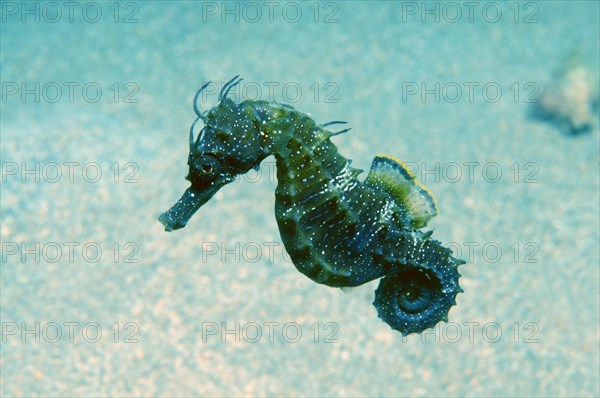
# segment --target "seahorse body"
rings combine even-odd
[[[205,85],[196,94],[194,105],[198,118],[190,130],[189,179],[193,184],[175,205],[159,218],[167,230],[182,228],[197,209],[209,200],[215,192],[237,175],[259,166],[261,161],[269,155],[274,155],[277,162],[276,217],[284,245],[297,269],[316,282],[335,287],[353,287],[381,277],[374,303],[380,317],[393,328],[405,334],[420,332],[445,319],[458,293],[463,291],[458,284],[459,274],[456,267],[465,262],[452,257],[452,252],[421,230],[438,213],[433,198],[427,189],[418,183],[402,162],[388,156],[376,156],[367,177],[362,183],[357,177],[363,171],[350,166],[352,162],[340,154],[330,137],[345,131],[334,133],[323,128],[339,121],[319,126],[308,116],[287,105],[262,101],[243,101],[239,105],[226,98],[229,90],[239,82],[236,77],[226,84],[221,92],[218,105],[206,113],[199,112],[195,101]],[[199,118],[206,124],[194,143],[193,130]]]

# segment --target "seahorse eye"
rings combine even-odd
[[[210,173],[213,169],[213,165],[211,163],[207,162],[206,162],[201,165],[203,172]]]
[[[196,172],[200,175],[204,177],[210,177],[217,174],[218,169],[219,165],[217,159],[211,156],[202,156],[195,162],[194,167]]]

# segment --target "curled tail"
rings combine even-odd
[[[456,304],[456,295],[462,291],[458,283],[460,276],[457,267],[465,262],[452,256],[452,251],[442,246],[438,241],[431,239],[431,232],[420,232],[438,212],[434,197],[428,189],[419,182],[402,161],[386,155],[377,155],[373,161],[370,172],[364,183],[373,190],[386,194],[395,214],[387,219],[386,232],[379,245],[375,260],[386,268],[387,273],[381,280],[375,294],[374,304],[380,318],[404,335],[412,333],[419,333],[443,320],[447,322],[449,309]]]
[[[460,287],[458,281],[460,276],[457,267],[465,262],[452,256],[451,250],[441,246],[439,242],[430,239],[426,233],[423,238],[418,240],[414,251],[399,253],[398,257],[388,256],[382,257],[382,261],[389,264],[390,272],[381,281],[375,293],[374,305],[378,312],[379,317],[394,329],[399,331],[404,335],[421,332],[436,325],[440,321],[448,322],[448,313],[451,307],[456,304],[456,295],[463,291]]]

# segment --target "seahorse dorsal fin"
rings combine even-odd
[[[423,228],[430,220],[439,213],[432,193],[415,178],[415,175],[410,172],[408,168],[401,160],[385,155],[377,155],[374,159],[367,177],[365,183],[377,190],[388,193],[394,200],[399,205],[406,210],[410,218],[410,223],[413,228]]]

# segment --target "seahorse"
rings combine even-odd
[[[159,220],[167,231],[183,228],[197,210],[225,185],[233,181],[236,176],[258,168],[263,160],[271,155],[275,156],[278,181],[275,196],[275,214],[283,243],[297,269],[315,282],[333,287],[350,288],[381,278],[373,302],[379,317],[393,329],[403,334],[418,333],[448,319],[448,313],[460,291],[458,266],[466,262],[452,256],[453,252],[431,237],[432,231],[422,231],[432,217],[439,213],[431,192],[419,182],[402,161],[386,155],[378,155],[374,159],[367,177],[362,182],[358,177],[362,170],[352,167],[351,161],[340,154],[331,137],[348,132],[349,127],[333,133],[325,127],[346,123],[339,120],[318,125],[312,118],[289,105],[261,100],[247,100],[237,103],[228,98],[229,91],[243,80],[237,76],[225,84],[220,91],[217,105],[205,113],[198,108],[198,98],[210,83],[205,83],[195,94],[193,105],[197,117],[189,130],[188,179],[192,184],[172,208],[160,215]],[[196,139],[195,132],[199,120],[204,124]]]

